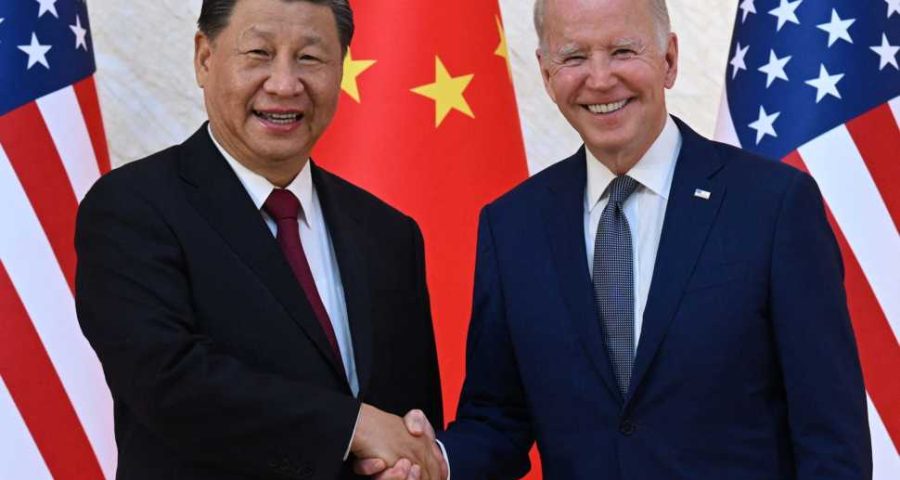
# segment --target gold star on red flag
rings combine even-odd
[[[439,127],[451,110],[456,110],[472,118],[475,116],[464,96],[464,92],[474,78],[474,74],[452,77],[440,58],[436,55],[435,70],[435,82],[411,89],[411,91],[435,101],[435,126]]]
[[[361,103],[358,82],[358,77],[364,72],[375,64],[376,60],[353,60],[349,47],[343,63],[343,75],[341,87],[343,91],[358,103]]]

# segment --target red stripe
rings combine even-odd
[[[23,418],[53,478],[57,480],[86,480],[103,479],[103,473],[75,411],[44,347],[18,295],[4,266],[0,262],[0,332],[0,374],[7,385],[11,396]]]
[[[100,173],[103,174],[109,171],[111,167],[107,142],[97,93],[93,76],[90,76],[85,79],[73,85],[81,110],[87,126],[97,161]]]
[[[0,140],[40,222],[66,279],[73,292],[76,261],[76,256],[73,244],[77,201],[68,177],[48,129],[35,103],[30,103],[0,117]]]
[[[840,229],[830,209],[826,207],[826,212],[842,253],[845,269],[845,286],[850,314],[859,351],[866,388],[896,448],[900,453],[900,384],[897,380],[897,373],[900,369],[900,348],[883,311],[860,266],[847,240]],[[784,158],[784,162],[808,172],[799,154],[795,152]]]
[[[884,104],[847,123],[847,128],[867,166],[888,209],[893,220],[895,227],[900,226],[900,160],[897,155],[900,150],[900,129],[888,103]]]

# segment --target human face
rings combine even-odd
[[[342,53],[335,18],[329,7],[302,1],[268,0],[238,0],[226,27],[213,40],[198,32],[195,44],[195,69],[198,83],[204,91],[204,98],[213,134],[224,149],[243,165],[281,186],[287,185],[303,167],[313,146],[333,118],[339,96],[342,72]]]
[[[615,173],[622,174],[632,167],[650,147],[664,127],[666,120],[665,89],[673,87],[677,73],[677,38],[671,33],[664,40],[660,32],[660,22],[654,16],[649,0],[547,0],[544,12],[544,34],[538,56],[546,90],[569,123],[578,131],[589,150]]]

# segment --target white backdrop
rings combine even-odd
[[[114,167],[185,140],[205,118],[199,90],[194,83],[192,61],[193,38],[200,0],[157,0],[149,3],[117,0],[93,0],[90,4],[91,25],[98,66],[97,79],[101,104]],[[738,2],[725,0],[668,0],[674,31],[679,34],[681,51],[679,80],[669,95],[669,110],[683,118],[701,133],[712,137],[723,84],[733,20]],[[531,21],[532,0],[499,0],[506,28],[523,132],[531,173],[573,153],[580,141],[544,93],[534,55],[536,40]],[[391,0],[355,0],[360,1],[395,1]]]

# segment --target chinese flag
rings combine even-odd
[[[484,205],[526,178],[528,172],[509,67],[507,48],[498,5],[495,0],[398,0],[386,1],[358,0],[353,2],[357,31],[344,65],[343,93],[335,120],[316,148],[315,157],[321,165],[369,191],[416,219],[424,234],[429,284],[447,418],[454,416],[464,373],[465,338],[470,314],[478,212]]]

